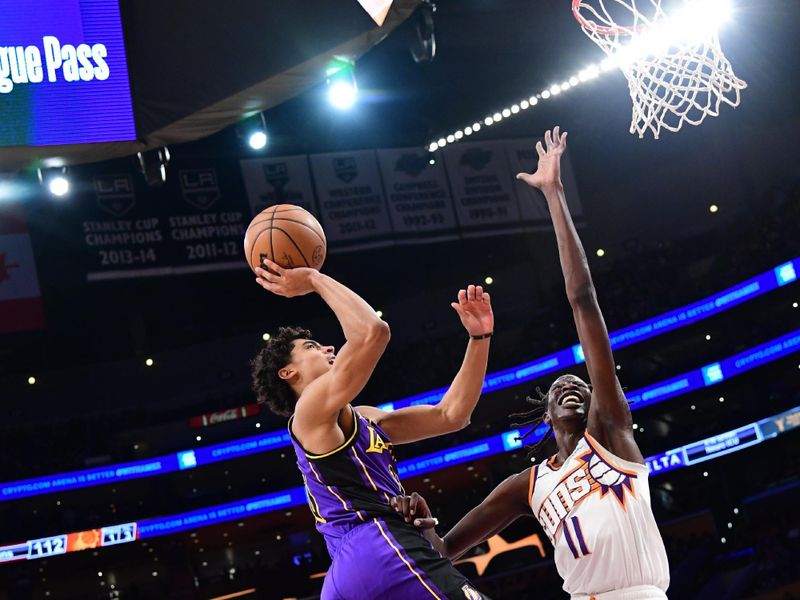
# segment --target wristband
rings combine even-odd
[[[480,340],[484,339],[491,338],[493,334],[493,332],[489,332],[481,335],[470,335],[470,338],[474,340]]]

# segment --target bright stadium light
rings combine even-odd
[[[269,139],[266,124],[266,119],[262,111],[249,116],[238,123],[236,127],[237,135],[248,148],[257,151],[263,150],[268,145]]]
[[[331,105],[340,110],[348,110],[354,106],[357,99],[357,89],[354,82],[341,80],[331,83],[329,87],[328,98]]]
[[[688,44],[699,43],[711,33],[715,32],[731,18],[733,11],[729,0],[702,0],[690,3],[686,3],[682,9],[659,21],[632,42],[622,47],[615,58],[618,65],[625,66],[650,56],[655,57],[667,55],[673,47]]]
[[[263,131],[255,131],[250,134],[248,139],[248,143],[251,148],[255,150],[260,150],[266,147],[267,143],[267,134]]]
[[[61,176],[57,176],[50,180],[48,184],[48,188],[51,194],[58,197],[63,197],[69,192],[70,186],[69,180],[65,177]]]
[[[41,184],[48,190],[51,195],[58,197],[64,197],[69,193],[70,187],[70,182],[67,176],[67,170],[65,166],[60,168],[47,168],[38,170],[38,177]]]
[[[331,105],[340,110],[349,110],[355,105],[358,95],[358,88],[355,75],[355,66],[353,61],[346,58],[336,58],[329,66],[326,71],[328,90],[328,99]]]

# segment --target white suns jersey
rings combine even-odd
[[[648,479],[648,468],[644,465],[620,459],[606,450],[587,432],[573,452],[558,470],[550,466],[550,461],[534,466],[531,471],[530,502],[533,512],[554,546],[556,567],[564,582],[563,590],[574,596],[591,596],[611,591],[643,586],[650,587],[658,596],[668,588],[669,570],[665,549],[652,512]]]

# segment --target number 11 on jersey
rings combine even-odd
[[[574,516],[564,522],[564,534],[567,544],[575,559],[591,554],[591,552],[588,548],[584,539],[579,518]],[[570,532],[570,524],[573,532]]]

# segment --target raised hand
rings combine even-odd
[[[314,291],[313,284],[313,278],[319,273],[315,269],[300,267],[287,269],[268,259],[263,259],[264,268],[256,268],[256,282],[265,289],[275,294],[289,298],[308,294]]]
[[[524,173],[517,174],[516,178],[525,182],[529,185],[543,191],[549,189],[560,186],[561,182],[560,159],[566,148],[567,132],[560,133],[559,125],[553,129],[552,136],[549,129],[544,136],[546,150],[541,141],[536,143],[536,150],[539,156],[537,168],[532,174]]]
[[[391,505],[407,523],[413,522],[414,526],[422,530],[434,528],[438,524],[438,520],[434,518],[424,498],[415,491],[409,496],[400,495],[392,498],[390,502]]]
[[[484,292],[481,286],[470,285],[465,289],[458,290],[458,301],[450,304],[458,314],[464,327],[471,337],[493,332],[494,320],[489,292]]]

